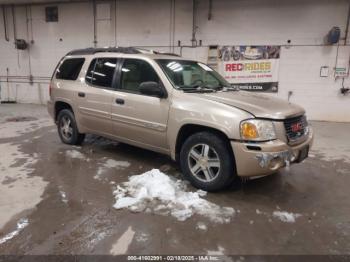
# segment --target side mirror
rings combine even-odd
[[[166,98],[166,94],[159,84],[156,82],[149,81],[147,82],[142,82],[139,87],[140,93],[146,95],[162,98]]]

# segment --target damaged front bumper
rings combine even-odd
[[[234,153],[236,164],[236,168],[238,176],[248,177],[268,175],[274,173],[279,169],[290,164],[300,162],[307,157],[307,153],[313,142],[313,132],[310,126],[310,128],[307,137],[302,143],[292,146],[281,140],[277,140],[259,143],[247,143],[235,141],[231,141],[231,145]]]

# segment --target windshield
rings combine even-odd
[[[185,91],[215,91],[220,90],[226,88],[231,88],[229,83],[221,76],[215,71],[208,66],[202,63],[194,61],[178,60],[158,59],[157,61],[170,80],[176,88],[181,89]]]

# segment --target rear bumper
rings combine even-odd
[[[54,105],[52,101],[50,99],[47,103],[47,109],[50,116],[54,119],[55,117],[54,109]]]
[[[278,170],[283,167],[288,163],[296,163],[300,154],[301,150],[307,146],[311,147],[313,142],[313,129],[310,127],[307,139],[303,143],[293,146],[291,146],[280,140],[276,140],[272,141],[254,144],[234,141],[231,141],[231,145],[235,156],[237,175],[239,176],[246,177],[263,176],[275,173]]]

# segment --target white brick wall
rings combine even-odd
[[[340,80],[335,80],[332,73],[336,60],[337,46],[323,46],[323,38],[332,26],[340,26],[343,37],[346,24],[348,5],[347,0],[296,0],[292,1],[282,0],[213,0],[212,20],[208,21],[208,1],[197,0],[198,6],[196,22],[198,26],[197,37],[206,46],[195,48],[183,48],[183,57],[206,61],[207,45],[214,44],[245,45],[243,44],[285,45],[290,38],[292,46],[288,48],[282,47],[279,78],[280,86],[277,96],[287,100],[289,90],[293,92],[291,101],[299,104],[306,108],[309,118],[313,119],[350,122],[350,95],[346,96],[338,94],[342,84]],[[44,5],[34,5],[27,9],[23,6],[15,8],[18,37],[30,41],[32,30],[34,43],[30,48],[30,52],[15,50],[13,42],[13,31],[11,9],[7,7],[8,25],[10,42],[5,42],[3,20],[0,18],[0,75],[3,82],[7,67],[11,76],[29,76],[29,56],[31,64],[31,72],[34,77],[50,77],[55,66],[60,58],[71,49],[93,46],[93,7],[91,2],[69,4],[59,4],[59,23],[45,23]],[[170,52],[173,41],[175,53],[181,51],[176,45],[179,40],[182,45],[191,45],[192,23],[192,0],[175,0],[175,19],[171,21],[171,0],[165,0],[119,0],[102,2],[97,9],[97,45],[143,46]],[[18,102],[37,103],[45,103],[48,97],[48,84],[5,83],[1,82],[1,100],[14,99]],[[339,46],[338,59],[349,60],[350,46]],[[321,66],[330,66],[330,76],[324,79],[319,76]],[[33,17],[29,21],[27,34],[26,12]],[[350,82],[347,78],[344,86],[350,86]],[[171,30],[175,22],[175,32]]]

